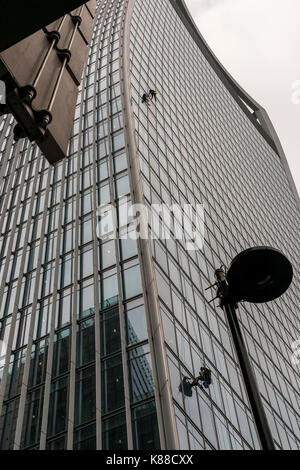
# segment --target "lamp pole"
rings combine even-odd
[[[236,312],[237,305],[234,299],[231,295],[224,270],[222,268],[215,271],[215,275],[217,286],[217,295],[220,299],[220,306],[224,310],[231,333],[238,359],[248,397],[255,422],[261,445],[263,450],[275,450],[275,447],[272,436],[265,413],[260,394],[253,370],[251,366],[237,317]]]
[[[276,450],[264,409],[258,386],[245,345],[236,313],[239,301],[247,301],[251,303],[264,303],[272,301],[284,294],[291,284],[293,277],[293,268],[291,263],[281,251],[270,247],[254,247],[244,251],[234,258],[227,273],[222,267],[214,272],[216,283],[207,289],[216,286],[216,296],[220,301],[220,306],[224,311],[234,344],[249,401],[262,448],[264,450]],[[198,384],[198,378],[191,383],[188,377],[184,377],[178,389],[188,397],[192,397],[192,388]]]

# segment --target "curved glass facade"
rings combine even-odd
[[[291,260],[295,260],[299,227],[299,215],[293,195],[279,157],[250,120],[237,97],[233,97],[211,66],[185,25],[169,1],[162,1],[159,9],[155,8],[155,1],[136,0],[132,19],[130,42],[131,69],[130,75],[138,154],[142,176],[145,202],[148,206],[159,203],[176,204],[205,204],[205,234],[203,251],[187,251],[181,240],[153,240],[152,248],[158,291],[180,447],[186,449],[259,449],[259,444],[241,376],[222,310],[206,302],[212,297],[204,291],[213,281],[215,268],[227,263],[241,251],[251,246],[264,245],[277,247],[284,250]],[[297,278],[284,297],[272,303],[258,306],[243,303],[239,310],[239,315],[268,418],[277,447],[283,449],[299,449],[299,374],[291,363],[291,344],[299,335],[297,314],[299,302]],[[208,392],[199,391],[190,398],[184,398],[177,388],[182,376],[196,377],[203,364],[212,369],[213,385]],[[141,107],[140,96],[149,88],[159,91],[156,105]]]
[[[102,243],[97,237],[97,208],[110,204],[116,207],[120,220],[130,198],[120,85],[120,38],[121,22],[124,15],[123,0],[99,2],[92,40],[76,108],[74,124],[67,158],[54,167],[48,165],[35,146],[27,141],[12,143],[12,121],[10,117],[1,118],[1,234],[1,309],[0,332],[6,346],[6,360],[1,361],[1,417],[0,426],[1,448],[82,449],[121,449],[159,446],[158,441],[150,356],[137,247],[136,243],[119,240]]]
[[[212,68],[171,1],[163,0],[157,10],[157,0],[100,0],[98,4],[93,35],[81,84],[67,158],[55,166],[49,166],[36,146],[27,141],[13,142],[13,119],[9,116],[0,118],[0,266],[1,278],[0,337],[2,348],[0,366],[0,449],[258,449],[259,443],[241,376],[222,310],[207,301],[205,290],[211,283],[215,269],[249,246],[269,245],[283,249],[293,262],[298,251],[299,214],[280,158]],[[291,344],[300,337],[297,316],[299,277],[295,268],[295,281],[286,295],[272,304],[256,306],[244,304],[239,308],[239,316],[276,445],[280,449],[299,449],[299,372],[291,362]],[[168,240],[135,240],[123,238],[128,210],[135,202],[178,204],[205,204],[205,237],[203,250],[187,251],[184,244],[173,236]],[[196,376],[203,363],[212,370],[213,383],[208,391],[195,391],[192,398],[184,398],[178,389],[182,376]],[[112,207],[116,210],[118,237],[112,240],[98,239],[99,209],[107,215]],[[149,106],[141,103],[141,95],[150,89],[158,90],[157,101]]]

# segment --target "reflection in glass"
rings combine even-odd
[[[43,399],[44,393],[44,387],[42,387],[27,394],[22,431],[21,443],[21,447],[26,447],[34,444],[38,441],[40,437],[40,433],[42,414],[42,409],[41,404]]]
[[[130,238],[130,233],[124,235],[124,236],[125,237],[120,239],[120,243],[121,261],[124,261],[133,257],[137,255],[138,254],[137,247],[137,241],[134,239]]]
[[[76,348],[77,346],[76,362],[77,366],[82,366],[88,363],[93,361],[95,358],[95,338],[94,321],[94,317],[84,321],[80,323],[77,327],[77,337]]]
[[[70,338],[70,329],[65,329],[54,336],[53,362],[52,367],[52,376],[54,377],[60,375],[64,373],[69,370]]]
[[[127,337],[127,345],[133,345],[142,342],[148,338],[147,324],[146,322],[145,309],[144,305],[139,306],[139,307],[129,310],[125,314],[125,318]]]
[[[93,278],[91,278],[81,283],[80,288],[80,293],[79,300],[80,304],[79,313],[79,318],[85,318],[93,314],[95,310],[94,309],[94,291]]]
[[[51,389],[49,405],[48,422],[48,430],[47,435],[52,436],[61,432],[65,430],[67,421],[67,399],[68,381],[68,377],[64,377],[63,379],[57,380],[51,384]]]
[[[117,356],[102,362],[102,409],[103,413],[106,413],[115,410],[124,406],[124,392],[123,377],[122,360],[121,356]]]
[[[103,422],[103,450],[127,450],[127,444],[126,423],[125,414],[123,413],[108,419]]]
[[[114,275],[104,278],[102,282],[100,287],[102,287],[102,297],[101,295],[102,303],[101,308],[103,309],[114,305],[118,303],[118,283],[117,274],[114,274]]]
[[[141,294],[142,290],[141,278],[140,269],[139,265],[137,265],[123,271],[123,277],[124,297],[125,299],[129,299],[138,295]]]
[[[95,399],[96,401],[96,395],[95,364],[85,369],[76,372],[75,399],[75,425],[79,425],[91,420],[95,418],[96,406]]]
[[[132,416],[132,426],[134,445],[134,450],[147,450],[154,449],[159,450],[160,446],[156,410],[155,403],[153,400],[152,402],[142,405],[133,409]]]
[[[66,448],[65,445],[65,436],[59,438],[47,443],[46,448],[46,450],[63,450]]]
[[[152,368],[150,354],[148,345],[147,345],[133,349],[129,353],[130,382],[131,388],[131,398],[132,402],[140,401],[146,399],[150,397],[154,394],[154,389],[152,373]]]
[[[48,338],[45,340],[43,340],[38,343],[33,345],[30,364],[29,379],[29,387],[40,384],[45,378],[46,366],[47,360],[48,342]]]
[[[115,309],[103,312],[101,315],[101,355],[105,356],[117,351],[121,349],[120,332],[120,328],[119,311],[118,307]]]
[[[107,242],[102,244],[101,244],[99,248],[100,252],[100,261],[99,266],[100,264],[100,270],[103,270],[108,268],[116,264],[115,253],[115,244],[114,240],[111,240]]]
[[[73,449],[76,450],[95,450],[96,448],[96,426],[97,425],[93,424],[84,428],[74,432],[74,442]]]
[[[0,418],[0,444],[1,450],[9,450],[13,449],[15,432],[17,419],[19,404],[19,398],[16,399],[6,404],[3,404],[2,411]]]

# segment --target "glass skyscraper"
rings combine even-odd
[[[260,445],[224,314],[205,289],[213,283],[214,270],[248,247],[266,245],[283,250],[294,265],[294,282],[282,298],[268,304],[241,304],[238,314],[277,449],[299,449],[299,370],[291,361],[292,343],[299,338],[299,223],[298,200],[282,149],[266,113],[229,76],[206,45],[181,0],[99,0],[93,33],[79,94],[67,158],[51,167],[35,145],[26,140],[15,142],[13,138],[13,117],[0,117],[0,266],[1,272],[0,349],[0,449],[259,449]],[[134,203],[149,206],[163,204],[203,204],[205,209],[205,235],[203,249],[191,251],[173,234],[168,240],[155,237],[155,225],[149,223],[150,239],[121,238],[126,229],[128,208]],[[203,391],[194,389],[192,397],[186,397],[178,390],[183,376],[196,377],[202,365],[212,370],[212,385]],[[117,211],[118,238],[105,240],[98,238],[99,207],[108,214],[112,206]],[[150,88],[157,91],[157,99],[149,106],[140,99]]]

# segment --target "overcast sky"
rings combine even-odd
[[[246,91],[259,103],[266,109],[279,136],[288,160],[297,188],[300,193],[300,60],[300,0],[186,0],[187,5],[200,31],[218,58],[229,72]]]

